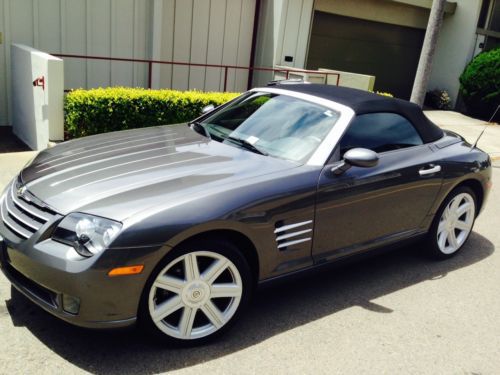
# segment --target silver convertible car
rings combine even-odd
[[[228,329],[246,307],[255,288],[262,283],[407,240],[424,240],[424,249],[437,258],[449,258],[464,246],[491,187],[491,164],[488,155],[452,132],[444,132],[429,121],[415,104],[352,89],[320,85],[276,83],[268,87],[252,89],[228,103],[208,111],[191,123],[138,129],[87,137],[66,142],[41,152],[6,188],[0,199],[0,260],[2,271],[18,290],[50,313],[75,325],[96,328],[122,327],[138,323],[141,328],[172,343],[200,343],[212,338]]]

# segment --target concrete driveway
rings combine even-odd
[[[457,133],[463,136],[469,143],[474,144],[480,134],[485,130],[478,143],[478,147],[489,154],[494,160],[500,160],[500,126],[496,124],[488,123],[482,120],[475,119],[454,111],[448,111],[433,110],[429,111],[424,111],[425,115],[433,122],[445,130],[449,130]]]
[[[135,331],[90,331],[67,325],[39,309],[13,290],[4,277],[0,275],[0,373],[44,374],[85,372],[97,374],[153,374],[165,372],[193,373],[326,374],[336,373],[351,374],[406,373],[425,374],[500,374],[500,214],[500,186],[495,183],[486,209],[476,222],[475,230],[462,252],[447,262],[432,262],[421,255],[422,245],[413,246],[347,266],[334,268],[282,285],[276,285],[259,292],[249,311],[227,336],[209,346],[183,349],[170,349],[156,346]],[[19,167],[31,156],[23,154],[16,157]],[[494,169],[494,181],[500,181],[500,162]]]

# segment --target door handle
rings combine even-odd
[[[441,171],[441,166],[439,165],[431,166],[431,168],[418,170],[420,171],[419,172],[420,176],[423,176],[432,174],[437,173]]]

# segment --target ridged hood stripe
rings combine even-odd
[[[174,146],[169,145],[167,146],[159,147],[151,149],[138,151],[130,153],[118,155],[82,164],[77,165],[60,170],[38,178],[26,184],[29,187],[33,186],[39,183],[60,175],[64,174],[68,172],[105,162],[122,158],[126,157],[145,153],[155,151],[171,148]],[[182,146],[199,143],[199,142],[184,143]]]
[[[173,152],[167,153],[155,156],[139,159],[138,159],[123,163],[115,164],[102,168],[96,169],[70,177],[54,182],[49,186],[54,187],[63,183],[69,181],[96,173],[100,172],[105,170],[114,169],[121,166],[129,165],[134,163],[138,163],[155,159],[168,157],[167,156],[176,154],[177,155],[187,153],[190,151],[175,151]]]
[[[57,157],[51,158],[38,165],[37,168],[51,163],[69,158],[72,158],[78,155],[89,153],[93,153],[97,150],[103,149],[113,146],[117,146],[125,144],[130,143],[148,140],[158,138],[158,135],[157,135],[131,140],[125,142],[121,142],[111,141],[105,143],[113,143],[112,145],[108,145],[104,146],[100,144],[96,147],[89,149],[87,147],[83,147],[76,149],[70,151],[75,151],[84,150],[80,152],[73,152],[70,154]],[[171,134],[176,134],[174,133],[168,133]]]
[[[164,139],[160,140],[160,141],[142,144],[129,147],[120,148],[107,151],[78,158],[57,164],[52,165],[48,167],[38,171],[35,173],[41,173],[50,169],[52,169],[69,163],[73,163],[81,160],[90,158],[94,158],[98,156],[124,150],[131,148],[136,148],[156,144],[179,140],[184,139],[184,137],[180,137],[182,138]],[[129,155],[129,153],[120,155],[122,157]],[[171,147],[175,145],[171,145]]]
[[[96,184],[119,177],[123,177],[123,176],[135,174],[146,171],[158,168],[162,168],[168,166],[189,162],[194,160],[198,160],[212,158],[217,158],[217,156],[208,155],[210,156],[205,156],[192,158],[184,160],[168,163],[158,165],[138,170],[129,171],[124,173],[119,174],[110,176],[99,180],[92,181],[86,184],[80,185],[67,191],[70,192],[85,187]]]

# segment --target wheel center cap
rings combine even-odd
[[[202,305],[207,302],[210,296],[210,290],[209,286],[205,282],[197,280],[190,283],[186,285],[182,292],[182,297],[184,304],[185,304],[191,307],[198,307]]]

